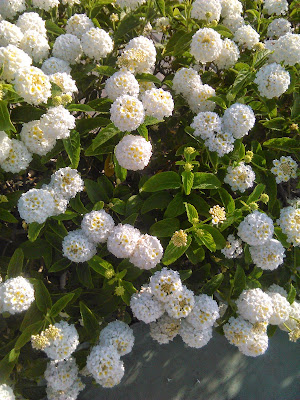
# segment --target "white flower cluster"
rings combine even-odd
[[[191,13],[191,17],[195,19],[202,20],[209,22],[216,21],[218,22],[220,18],[221,12],[221,4],[219,0],[196,0],[192,5]]]
[[[294,34],[289,32],[282,36],[277,40],[272,42],[272,46],[270,50],[275,51],[271,56],[274,61],[279,64],[282,63],[286,65],[292,66],[300,62],[300,34]]]
[[[252,213],[247,215],[244,219],[240,224],[238,228],[238,236],[245,242],[252,246],[257,246],[265,244],[271,239],[274,232],[274,227],[272,219],[268,217],[265,213],[262,213],[256,210]]]
[[[89,240],[95,243],[104,243],[115,226],[113,218],[107,213],[103,209],[98,211],[93,211],[84,215],[81,226],[83,233],[87,236]]]
[[[48,76],[44,74],[42,70],[38,68],[31,66],[25,66],[16,71],[14,78],[14,87],[17,93],[29,104],[38,105],[42,103],[47,103],[48,98],[51,96],[51,84]]]
[[[142,97],[142,101],[146,115],[152,116],[160,120],[161,120],[165,117],[171,116],[174,108],[174,103],[171,95],[168,91],[164,91],[161,87],[160,89],[153,88],[145,91]]]
[[[237,29],[234,35],[233,40],[238,43],[239,46],[244,47],[249,50],[253,49],[255,45],[259,43],[260,35],[249,25],[243,25]]]
[[[285,251],[283,246],[277,239],[271,239],[262,245],[252,246],[249,247],[250,255],[251,253],[252,260],[257,266],[264,270],[273,270],[278,268],[278,266],[282,264],[284,260],[283,259],[285,256]]]
[[[69,75],[71,71],[71,68],[68,62],[55,57],[51,57],[46,60],[43,63],[41,68],[43,72],[47,75],[53,75],[57,73],[65,73]]]
[[[95,243],[89,240],[89,239],[85,234],[82,229],[79,229],[74,231],[69,232],[64,238],[62,244],[63,256],[67,258],[73,262],[80,263],[85,262],[91,259],[95,255],[97,251]]]
[[[64,139],[70,137],[70,130],[75,129],[75,117],[66,109],[62,105],[55,107],[50,107],[47,112],[41,117],[40,122],[40,128],[44,133],[47,138],[58,139]]]
[[[270,318],[273,313],[272,301],[269,296],[260,289],[258,288],[254,289],[244,290],[236,301],[238,313],[245,319],[249,321],[253,324],[257,322],[267,322]]]
[[[73,16],[69,18],[66,24],[66,33],[69,34],[77,36],[77,38],[81,39],[83,35],[87,32],[92,28],[94,28],[94,24],[90,18],[88,18],[86,14],[74,14]]]
[[[286,182],[290,180],[292,178],[296,178],[297,176],[297,163],[289,156],[283,156],[278,160],[277,159],[273,160],[273,162],[274,167],[270,170],[276,177],[276,181],[278,184],[282,182]]]
[[[47,154],[55,146],[56,138],[50,137],[46,134],[41,127],[40,121],[36,120],[37,121],[32,121],[28,123],[24,123],[24,124],[20,133],[20,137],[23,142],[26,146],[30,152],[37,154],[41,156]]]
[[[119,7],[124,8],[134,9],[138,7],[142,4],[146,2],[146,0],[116,0],[116,3]]]
[[[208,343],[212,336],[212,327],[219,316],[219,308],[215,300],[205,294],[197,296],[190,290],[182,284],[179,273],[164,267],[161,271],[157,271],[150,278],[150,284],[142,287],[139,293],[132,295],[130,305],[134,316],[140,320],[150,325],[150,333],[153,339],[157,341],[161,344],[169,343],[177,334],[180,334],[184,342],[190,346],[198,348],[202,347]]]
[[[120,165],[124,168],[135,171],[144,169],[148,164],[150,160],[152,153],[152,147],[151,143],[144,138],[140,136],[132,135],[126,135],[120,141],[115,148],[115,155]]]
[[[228,183],[233,191],[237,191],[238,190],[242,193],[244,193],[246,189],[253,187],[255,179],[255,174],[250,165],[245,165],[242,161],[236,167],[228,166],[226,175],[224,179],[224,183]]]
[[[9,155],[9,153],[12,145],[12,141],[11,140],[4,131],[0,131],[0,165]]]
[[[278,38],[288,33],[292,33],[291,23],[286,19],[282,18],[278,18],[274,20],[268,25],[267,35],[271,38]]]
[[[32,62],[31,58],[22,50],[13,45],[9,45],[6,47],[0,47],[0,65],[3,69],[2,78],[8,82],[12,82],[14,79],[17,72],[21,69],[30,67]]]
[[[238,60],[240,55],[240,54],[239,50],[237,46],[233,41],[229,39],[225,39],[222,43],[222,47],[221,51],[219,55],[214,61],[214,62],[220,70],[221,69],[229,69],[229,68],[234,66]]]
[[[222,8],[221,11],[221,16],[224,18],[231,16],[239,15],[242,14],[243,10],[243,7],[241,2],[237,0],[220,0]]]
[[[111,114],[110,118],[117,128],[124,132],[125,130],[130,132],[137,129],[143,122],[145,117],[145,113],[143,105],[136,97],[127,95],[122,95],[116,99],[112,105],[110,110]]]
[[[79,61],[82,54],[82,49],[80,39],[76,36],[72,34],[63,34],[58,36],[55,41],[53,47],[52,53],[54,57],[64,60],[70,64],[74,64]]]
[[[50,47],[46,36],[41,35],[40,33],[33,29],[34,30],[29,30],[25,32],[21,41],[20,42],[19,47],[25,52],[37,63],[39,63],[48,57]]]
[[[221,251],[224,256],[229,259],[233,258],[237,258],[239,256],[243,253],[242,242],[240,239],[237,238],[236,239],[234,235],[230,234],[227,238],[226,245]]]
[[[235,103],[225,110],[222,120],[223,130],[232,134],[235,139],[240,139],[249,133],[250,130],[254,127],[255,123],[255,115],[251,107],[240,103]]]
[[[59,0],[32,0],[32,4],[34,8],[35,7],[43,10],[48,11],[55,7],[58,7],[59,3]]]
[[[286,14],[286,13],[288,10],[288,1],[286,0],[264,0],[264,8],[267,12],[270,15],[274,14],[277,15]]]
[[[0,0],[0,15],[5,19],[13,19],[17,14],[17,13],[25,11],[26,7],[26,5],[25,0]]]
[[[300,209],[293,206],[289,206],[280,210],[280,216],[277,222],[281,228],[283,232],[287,235],[287,241],[295,246],[300,246]]]
[[[18,19],[15,26],[19,27],[22,32],[25,33],[29,31],[35,30],[37,32],[41,35],[45,37],[47,33],[45,25],[45,21],[40,17],[38,13],[34,12],[26,12],[22,14],[21,14]]]
[[[71,75],[65,72],[61,73],[57,72],[48,76],[51,82],[56,84],[60,88],[62,92],[61,94],[71,96],[72,99],[73,94],[78,92],[78,88],[77,88],[75,80],[72,79]]]
[[[104,387],[112,387],[119,384],[124,374],[124,365],[120,358],[120,356],[130,353],[134,343],[134,337],[132,329],[128,325],[121,321],[116,320],[116,321],[110,323],[100,332],[99,344],[93,347],[87,359],[87,369],[94,378],[97,383]]]
[[[281,96],[288,88],[290,84],[290,75],[288,71],[287,71],[280,65],[276,63],[272,63],[264,66],[260,68],[256,75],[254,82],[258,85],[258,88],[260,95],[265,97],[269,99]]]
[[[231,30],[234,34],[241,26],[245,25],[245,21],[243,17],[241,15],[237,14],[232,14],[234,15],[229,15],[228,17],[224,18],[223,22],[222,22],[224,26]]]
[[[52,388],[52,390],[57,391],[64,391],[69,389],[74,383],[78,376],[78,368],[74,358],[71,357],[66,360],[58,361],[50,361],[47,365],[47,367],[45,371],[44,376],[47,382],[47,386]]]
[[[20,276],[13,278],[11,278],[0,284],[0,312],[8,312],[12,314],[20,313],[28,309],[33,301],[35,300],[34,293],[34,288],[32,284],[25,278]]]
[[[195,90],[198,87],[202,85],[202,82],[200,77],[197,71],[192,68],[180,68],[175,74],[173,80],[173,90],[174,90],[176,94],[181,94],[185,97],[188,98],[191,92]]]
[[[1,151],[3,158],[5,155],[5,158],[2,162],[0,159],[2,169],[7,172],[16,173],[26,169],[29,165],[32,160],[32,154],[28,150],[24,143],[16,139],[10,139],[6,138],[2,138],[1,143],[5,143],[5,147]],[[9,151],[7,154],[8,145],[9,147]]]
[[[190,53],[194,56],[196,60],[202,63],[211,62],[217,59],[221,53],[222,47],[222,40],[220,34],[214,30],[210,28],[201,28],[193,35],[191,44]]]
[[[279,325],[279,328],[284,331],[289,331],[289,329],[292,331],[296,329],[299,327],[300,315],[300,303],[297,301],[295,301],[291,304],[290,309],[289,318],[283,323]],[[287,297],[285,296],[283,295],[283,297]],[[278,289],[277,292],[278,294]]]
[[[107,94],[108,98],[114,101],[119,97],[123,95],[128,95],[132,96],[137,97],[139,93],[139,84],[132,73],[125,69],[121,69],[121,70],[113,74],[110,78],[106,80],[105,85],[105,90]]]
[[[10,44],[13,45],[18,46],[23,38],[23,34],[19,27],[7,21],[4,20],[0,22],[0,46],[4,47]]]
[[[113,48],[113,42],[108,33],[102,29],[98,28],[91,28],[88,32],[84,33],[81,39],[81,43],[82,49],[85,55],[98,61],[99,61],[103,58],[105,58],[108,54],[112,52]]]
[[[72,384],[66,391],[57,391],[53,390],[49,385],[46,389],[47,397],[48,400],[75,400],[77,399],[80,392],[85,388],[85,384],[82,382],[80,378],[77,378]]]
[[[4,400],[15,400],[15,396],[11,387],[6,384],[2,384],[1,386],[0,384],[0,398]]]

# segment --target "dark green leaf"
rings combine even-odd
[[[26,327],[22,333],[17,340],[15,345],[15,349],[18,350],[22,348],[25,344],[31,340],[31,336],[36,334],[39,333],[43,326],[44,322],[45,321],[39,321],[35,323]]]
[[[37,223],[38,222],[34,222],[29,224],[28,233],[28,239],[32,242],[34,242],[38,237],[41,231],[45,225],[45,223],[41,224]]]
[[[7,106],[7,102],[2,100],[0,100],[0,131],[7,131],[11,130],[14,132],[16,132],[16,130],[14,126],[11,121],[9,113]]]
[[[194,180],[193,189],[217,189],[221,187],[221,183],[219,180],[214,174],[210,173],[201,172],[197,172],[195,173],[194,174]]]
[[[245,289],[246,285],[246,277],[245,273],[243,269],[240,265],[238,265],[235,273],[233,283],[232,298],[237,298],[242,292]]]
[[[194,176],[193,172],[187,171],[183,171],[181,175],[182,177],[182,181],[184,190],[186,195],[188,195],[190,194],[193,187],[194,180]]]
[[[166,15],[165,12],[165,1],[163,0],[156,0],[156,3],[159,10],[162,15],[164,16]]]
[[[157,222],[151,226],[149,231],[151,235],[159,237],[170,237],[175,231],[179,229],[180,225],[179,219],[175,218],[168,218]]]
[[[184,254],[189,247],[192,241],[192,239],[189,235],[187,239],[187,243],[185,246],[177,247],[174,245],[172,241],[170,241],[164,253],[163,260],[162,258],[162,263],[165,265],[169,265],[173,263]]]
[[[57,36],[61,35],[65,33],[65,31],[59,27],[52,21],[49,19],[48,18],[45,22],[46,24],[46,28],[48,32]]]
[[[8,211],[2,208],[0,208],[0,220],[11,223],[18,223],[18,220]]]
[[[71,135],[71,136],[66,139],[63,140],[64,146],[67,153],[71,162],[71,168],[77,169],[80,159],[80,136],[78,132],[74,131]]]
[[[79,304],[80,306],[80,311],[83,322],[83,324],[89,337],[95,340],[98,338],[100,328],[99,327],[99,322],[94,314],[91,309],[86,306],[81,300]]]
[[[168,171],[166,172],[162,172],[155,175],[145,182],[140,191],[151,192],[156,192],[162,190],[171,189],[175,189],[180,188],[181,184],[179,175],[176,173],[172,171]]]
[[[73,293],[68,293],[55,302],[51,309],[50,314],[51,317],[54,318],[64,309],[73,298],[75,294]]]
[[[50,295],[48,290],[42,281],[43,280],[37,279],[33,279],[33,282],[35,290],[35,298],[38,309],[46,314],[48,309],[51,309],[52,305],[52,303]]]
[[[101,129],[101,130],[98,134],[93,140],[92,142],[92,146],[93,150],[94,150],[113,137],[121,131],[112,123],[111,123],[104,128]]]
[[[64,270],[70,266],[72,262],[69,260],[65,258],[64,258],[62,259],[61,259],[52,264],[52,266],[50,267],[48,272],[51,273],[52,273]]]
[[[172,199],[171,195],[167,192],[163,192],[161,193],[155,193],[153,194],[145,200],[142,206],[141,210],[141,214],[144,214],[155,209],[159,209],[162,210],[168,206]]]
[[[15,250],[15,251],[10,259],[7,272],[8,278],[11,278],[19,276],[22,272],[23,267],[24,255],[22,249],[19,248]]]
[[[216,275],[203,286],[202,291],[204,293],[210,296],[211,296],[215,293],[222,283],[224,278],[224,276],[221,272],[220,274]]]
[[[83,263],[79,264],[77,264],[76,269],[78,278],[81,284],[88,288],[93,288],[94,286],[92,280],[91,274],[89,266]]]
[[[204,229],[197,229],[197,231],[193,233],[194,237],[199,244],[201,247],[201,245],[205,245],[211,252],[215,252],[216,250],[216,244],[214,240],[212,235],[208,232],[203,230]]]
[[[18,351],[14,349],[12,349],[0,362],[0,384],[4,384],[7,383],[9,376],[17,363],[20,351]]]

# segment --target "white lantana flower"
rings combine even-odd
[[[24,34],[19,46],[22,50],[28,54],[36,63],[39,63],[48,57],[50,47],[48,41],[46,37],[38,33],[34,30],[27,30]]]
[[[188,97],[191,92],[196,88],[202,85],[202,82],[200,76],[197,71],[192,68],[180,68],[175,74],[173,80],[173,90],[174,90],[176,94],[181,94],[185,97]]]
[[[133,252],[130,257],[130,262],[139,268],[144,269],[150,269],[154,268],[160,261],[163,255],[163,249],[160,242],[156,237],[145,234],[140,237]]]
[[[264,270],[275,270],[283,263],[285,255],[285,249],[279,241],[275,239],[271,239],[263,245],[251,246],[250,245],[249,249],[253,262],[259,267]]]
[[[265,213],[262,213],[256,210],[252,213],[246,216],[240,224],[238,228],[238,236],[245,242],[252,246],[262,245],[267,242],[271,239],[274,232],[274,227],[272,219],[268,217]]]
[[[181,291],[179,292],[177,296],[171,297],[169,301],[165,304],[165,309],[169,316],[176,319],[185,318],[190,314],[194,306],[195,302],[195,300],[194,293],[185,286],[183,286]]]
[[[91,259],[96,253],[96,247],[95,243],[90,241],[81,229],[69,232],[64,238],[62,244],[63,256],[74,262],[79,263],[85,262]]]
[[[4,312],[8,312],[13,315],[13,314],[20,313],[28,309],[32,303],[35,299],[34,294],[34,288],[32,284],[25,278],[19,276],[17,277],[8,279],[4,283],[0,284],[0,309]]]
[[[226,38],[222,43],[222,48],[220,53],[218,57],[214,62],[220,70],[221,69],[227,69],[234,66],[237,61],[238,61],[240,54],[239,50],[236,44],[231,40]]]
[[[144,285],[138,293],[132,295],[130,302],[130,306],[134,316],[139,320],[144,322],[148,324],[155,321],[162,316],[165,310],[164,308],[164,304],[155,297],[152,292],[150,287],[148,285]]]
[[[283,232],[283,233],[287,235],[287,241],[295,246],[300,246],[300,208],[296,208],[291,206],[289,206],[280,210],[280,216],[277,222],[280,226]]]
[[[56,38],[55,43],[54,41],[53,49],[52,53],[54,57],[61,59],[71,64],[75,64],[79,59],[82,53],[82,49],[80,41],[77,36],[70,34],[62,34]]]
[[[225,110],[222,120],[223,130],[230,133],[235,137],[233,138],[239,139],[248,134],[250,130],[254,127],[255,121],[255,115],[251,107],[240,103],[235,103]]]
[[[54,202],[53,198],[50,193],[46,190],[42,189],[31,189],[25,193],[23,193],[18,202],[18,210],[21,218],[25,220],[26,223],[39,222],[37,223],[41,224],[46,221],[48,217],[53,215],[54,211]]]
[[[286,14],[286,13],[288,10],[288,1],[286,0],[264,0],[264,8],[267,12],[270,15],[274,14],[277,15]]]
[[[257,322],[268,322],[270,318],[273,313],[273,307],[271,298],[259,288],[254,289],[244,290],[236,301],[238,313],[245,319],[249,321],[254,324]]]
[[[144,108],[142,102],[135,97],[126,95],[122,95],[116,99],[112,105],[110,110],[111,114],[111,120],[115,125],[118,128],[122,131],[131,131],[135,130],[144,122],[145,114]]]
[[[128,95],[132,96],[137,97],[139,93],[139,83],[135,78],[133,74],[126,70],[122,70],[115,73],[109,78],[105,81],[105,90],[107,94],[108,98],[114,101],[119,97],[123,95]]]
[[[267,35],[271,38],[278,38],[285,35],[287,33],[292,33],[292,29],[291,24],[287,19],[283,18],[278,18],[274,20],[268,25]]]
[[[116,320],[117,321],[110,322],[105,328],[101,330],[99,339],[100,345],[105,346],[112,346],[116,349],[120,356],[126,355],[126,354],[130,353],[133,347],[135,338],[134,339],[133,331],[127,324],[122,321]]]
[[[2,169],[7,172],[16,173],[26,169],[29,165],[32,160],[32,155],[27,148],[23,142],[15,139],[11,139],[11,146],[8,155],[5,159],[1,164]]]
[[[34,8],[35,7],[43,10],[48,11],[55,7],[58,7],[59,3],[59,0],[32,0],[32,4]]]
[[[41,35],[46,37],[47,31],[45,25],[45,21],[40,17],[38,13],[34,12],[26,12],[22,14],[21,14],[18,19],[16,23],[16,27],[17,25],[23,33],[28,32],[26,31],[34,30],[40,34]]]
[[[0,0],[0,15],[1,15],[3,19],[13,19],[16,15],[18,13],[25,11],[26,7],[26,5],[25,0]]]
[[[51,96],[51,84],[48,76],[43,73],[43,71],[35,67],[31,66],[29,67],[24,67],[18,70],[15,75],[14,86],[17,93],[29,104],[38,105],[42,103],[47,103],[48,98]]]
[[[187,322],[187,320],[182,320],[181,323],[180,327],[179,334],[182,338],[183,342],[187,344],[189,347],[196,348],[198,349],[203,347],[209,342],[212,337],[212,327],[209,327],[205,329],[197,329]]]
[[[92,28],[82,36],[81,41],[82,48],[84,53],[89,57],[99,61],[103,58],[105,58],[108,54],[112,52],[114,43],[107,32],[102,29],[98,28]]]
[[[241,27],[237,29],[234,35],[233,40],[238,43],[239,46],[242,46],[249,50],[252,50],[257,43],[258,45],[260,36],[250,25],[242,25]]]
[[[273,48],[274,52],[272,55],[272,59],[278,63],[282,63],[286,65],[292,66],[300,62],[300,34],[287,33],[279,38],[274,44]]]
[[[120,165],[124,168],[135,171],[144,169],[148,164],[150,160],[152,153],[152,147],[151,143],[144,138],[140,136],[132,135],[126,135],[120,141],[115,148],[115,155]]]
[[[42,116],[40,120],[40,127],[48,138],[57,139],[64,139],[70,136],[70,130],[75,128],[75,116],[71,115],[69,111],[62,106],[58,106],[56,107],[50,107],[47,112],[47,113]]]
[[[180,327],[180,321],[181,320],[172,318],[168,315],[164,314],[155,322],[150,323],[150,336],[160,344],[167,344],[171,341],[178,335]]]
[[[233,191],[237,191],[238,190],[242,193],[244,193],[246,189],[253,187],[255,179],[255,174],[250,165],[245,165],[242,161],[240,164],[235,167],[228,166],[227,173],[224,179],[224,183],[228,183]]]
[[[24,123],[20,135],[21,139],[30,151],[41,156],[45,155],[51,150],[52,150],[56,143],[56,139],[48,136],[43,130],[41,126],[40,121],[32,121],[28,123]]]
[[[196,60],[202,63],[210,62],[216,60],[219,56],[221,52],[222,48],[222,40],[220,34],[214,30],[210,28],[201,28],[193,35],[191,44],[190,53],[194,56]]]
[[[79,337],[76,329],[73,324],[69,325],[67,322],[62,320],[58,323],[54,323],[54,327],[59,329],[59,335],[55,336],[55,338],[49,338],[49,345],[43,350],[49,358],[53,360],[60,361],[69,359],[71,355],[76,349],[79,344]]]
[[[260,95],[270,99],[281,96],[288,88],[290,84],[290,75],[288,71],[287,71],[280,65],[276,63],[271,63],[273,64],[268,64],[261,67],[257,73],[254,81],[258,86],[258,88]]]
[[[139,230],[128,224],[118,224],[112,231],[108,237],[107,242],[107,249],[114,255],[118,258],[127,258],[131,256],[133,252],[140,237],[140,233]]]
[[[50,82],[55,83],[61,89],[62,93],[71,96],[73,96],[73,94],[78,92],[78,88],[77,88],[75,80],[72,79],[71,75],[65,72],[61,73],[57,72],[49,76]]]
[[[235,238],[235,236],[231,234],[227,236],[226,245],[221,251],[224,256],[229,259],[233,258],[237,258],[239,256],[243,253],[242,242],[240,239]]]
[[[65,167],[60,169],[53,174],[51,178],[50,186],[55,190],[59,192],[64,198],[69,199],[75,197],[77,193],[83,191],[84,187],[84,183],[77,170],[69,167]]]
[[[77,378],[78,374],[78,368],[76,364],[75,359],[71,357],[69,359],[57,362],[55,361],[50,361],[47,365],[47,367],[45,371],[44,376],[47,382],[47,385],[51,387],[54,391],[61,391],[68,390],[75,382]]]
[[[210,100],[208,100],[209,98],[215,96],[216,94],[215,90],[210,86],[206,84],[197,86],[193,91],[192,91],[187,95],[186,99],[191,109],[194,113],[197,113],[207,111],[213,111],[216,105],[214,101]]]
[[[206,22],[219,21],[221,12],[221,4],[219,0],[197,0],[193,2],[191,12],[191,17],[195,19],[201,20],[205,20]]]
[[[217,302],[209,296],[205,294],[200,295],[195,297],[195,303],[193,308],[191,312],[187,318],[187,322],[197,329],[203,330],[208,328],[214,325],[215,321],[219,318],[219,308]]]
[[[173,298],[177,298],[183,288],[179,273],[176,271],[170,270],[164,267],[161,271],[155,272],[150,278],[150,285],[151,291],[156,298],[160,301],[165,303],[169,301]]]
[[[297,163],[289,156],[283,156],[278,160],[277,159],[273,160],[273,162],[274,167],[270,171],[276,176],[276,183],[286,182],[290,180],[292,178],[296,178],[297,176]]]
[[[271,299],[273,308],[273,312],[269,319],[269,323],[273,325],[279,325],[283,323],[288,320],[292,310],[290,304],[285,297],[278,293],[268,292],[267,292],[269,296]]]
[[[11,140],[4,131],[0,131],[0,165],[9,155],[9,153],[12,146],[12,142]]]
[[[81,227],[86,236],[92,241],[96,243],[104,243],[115,226],[113,218],[106,212],[103,209],[98,211],[93,211],[89,213],[85,214],[81,224]]]
[[[58,73],[66,73],[69,75],[71,71],[71,68],[68,62],[65,61],[55,57],[51,57],[46,60],[43,63],[41,68],[43,72],[47,75],[52,75]]]
[[[74,35],[81,39],[83,35],[91,29],[94,28],[94,24],[90,18],[88,18],[86,14],[74,14],[73,16],[68,19],[66,26],[66,33]]]
[[[0,46],[4,47],[10,44],[12,45],[19,46],[20,43],[23,37],[23,33],[22,32],[16,25],[4,20],[0,22]]]
[[[4,400],[15,400],[15,396],[11,387],[6,384],[2,384],[1,386],[0,384],[0,398]]]
[[[12,82],[14,78],[16,73],[21,69],[25,67],[29,67],[32,63],[32,59],[22,50],[13,45],[9,45],[6,47],[0,47],[0,67],[3,68],[2,78],[8,82]]]
[[[243,10],[243,7],[241,2],[237,0],[220,0],[222,8],[221,11],[221,16],[224,18],[228,17],[232,15],[238,15],[242,14]]]
[[[164,89],[158,89],[154,88],[145,92],[142,97],[142,102],[145,110],[145,114],[156,118],[161,121],[163,118],[171,116],[174,108],[174,103],[171,94],[167,91],[162,90]]]

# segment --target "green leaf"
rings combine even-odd
[[[193,172],[187,171],[183,171],[181,175],[182,179],[183,187],[186,195],[188,195],[190,194],[193,187],[194,180],[194,176]]]
[[[219,188],[218,191],[223,204],[227,213],[231,213],[234,212],[235,208],[235,203],[232,197],[224,188]]]
[[[202,229],[196,229],[198,230],[193,233],[195,239],[201,247],[201,245],[203,245],[207,247],[211,252],[215,252],[216,250],[216,244],[214,241],[213,237],[209,232],[205,231]]]
[[[45,225],[45,223],[41,224],[37,223],[38,222],[34,222],[29,224],[28,235],[28,239],[32,242],[34,242],[38,237],[41,231]]]
[[[177,193],[173,199],[169,204],[164,214],[165,219],[166,218],[169,218],[176,217],[182,214],[186,211],[184,203],[182,194],[181,193]]]
[[[58,26],[52,21],[48,19],[48,20],[45,21],[46,28],[48,32],[55,35],[55,36],[59,36],[60,35],[65,34],[65,31]]]
[[[173,263],[184,254],[189,247],[192,241],[192,239],[189,235],[187,239],[187,243],[185,246],[177,247],[170,241],[164,253],[163,260],[162,258],[162,263],[165,265],[169,265]]]
[[[14,349],[12,349],[0,362],[0,384],[4,384],[7,383],[9,376],[13,370],[18,360],[18,358],[20,353],[21,352]]]
[[[162,83],[160,79],[155,76],[151,74],[143,73],[136,75],[136,79],[141,82],[152,82],[159,86],[161,86]]]
[[[27,123],[34,120],[39,120],[44,113],[44,111],[38,108],[32,106],[26,105],[27,106],[22,106],[14,108],[11,112],[11,118],[16,124],[16,122],[20,122]]]
[[[277,117],[270,120],[267,120],[260,123],[265,127],[274,130],[282,130],[286,121],[285,118],[279,117]]]
[[[11,130],[14,132],[16,132],[16,130],[14,126],[11,121],[9,113],[7,106],[7,101],[0,100],[0,131],[7,131]]]
[[[86,287],[89,288],[93,288],[94,286],[92,280],[91,274],[89,266],[83,263],[84,264],[77,264],[76,267],[77,275],[80,282],[82,284]]]
[[[89,337],[95,340],[98,338],[100,328],[99,325],[99,321],[91,310],[91,309],[86,306],[81,300],[79,303],[80,307],[80,311],[83,322],[84,327]]]
[[[50,294],[48,290],[42,281],[43,280],[37,279],[33,279],[33,282],[35,290],[35,297],[37,306],[42,313],[47,313],[47,309],[51,309],[52,305]]]
[[[238,94],[243,88],[252,82],[254,77],[255,77],[255,73],[252,72],[247,69],[242,69],[238,74],[234,82],[230,91],[230,93],[234,94]]]
[[[224,248],[226,244],[226,240],[225,239],[218,229],[213,226],[204,224],[205,225],[201,225],[200,228],[210,233],[212,236],[216,245],[216,249],[219,250]]]
[[[264,191],[265,189],[265,185],[263,184],[258,184],[253,191],[249,196],[247,202],[247,204],[249,204],[253,202],[255,202],[259,199],[261,195]]]
[[[155,209],[158,209],[162,210],[168,206],[172,199],[171,195],[167,192],[159,192],[153,194],[145,200],[142,206],[141,210],[141,214],[144,214]]]
[[[95,138],[94,138],[92,142],[92,146],[93,150],[94,150],[106,142],[117,134],[121,132],[120,131],[113,123],[111,123],[104,128],[101,129],[101,130]]]
[[[185,206],[188,219],[189,222],[193,225],[197,224],[199,222],[199,218],[198,213],[195,207],[192,205],[188,203],[184,203]]]
[[[127,176],[127,169],[121,167],[117,159],[114,154],[113,160],[114,158],[114,164],[115,174],[118,179],[120,179],[121,182],[125,181]]]
[[[292,139],[288,137],[284,137],[280,138],[274,138],[267,141],[263,143],[263,146],[276,150],[287,151],[285,152],[295,153],[300,151],[300,141],[296,139]]]
[[[141,124],[137,129],[138,133],[148,141],[148,131],[147,127],[143,124]]]
[[[68,232],[64,225],[61,221],[57,221],[51,220],[48,223],[48,225],[52,230],[55,234],[56,233],[59,238],[63,239],[68,233]]]
[[[17,340],[15,346],[15,350],[18,350],[22,348],[25,344],[31,340],[31,336],[36,334],[39,333],[42,328],[44,324],[44,321],[39,321],[35,323],[26,327],[22,333]]]
[[[76,293],[68,293],[55,302],[50,311],[50,317],[55,318],[68,304],[73,298],[75,294]]]
[[[87,194],[91,202],[94,204],[102,200],[102,201],[106,201],[105,202],[109,200],[106,195],[104,189],[98,183],[94,181],[89,179],[85,179],[85,186]]]
[[[193,189],[217,189],[221,187],[221,183],[217,177],[213,174],[211,173],[199,172],[195,172],[194,174],[194,178]]]
[[[80,132],[82,134],[88,132],[90,132],[100,127],[105,126],[106,126],[112,122],[109,119],[101,117],[96,117],[94,118],[83,118],[77,119],[76,124],[76,131]]]
[[[185,281],[186,280],[191,276],[193,271],[190,269],[188,270],[183,270],[179,271],[180,275],[181,281]]]
[[[78,111],[87,112],[91,112],[96,111],[92,107],[86,104],[70,104],[65,107],[70,111]]]
[[[283,233],[280,227],[275,227],[274,230],[274,232],[277,238],[285,248],[289,248],[291,245],[287,240],[287,235]]]
[[[199,245],[194,239],[186,252],[186,255],[191,263],[195,265],[196,265],[203,261],[205,257],[205,251],[202,246],[199,246]]]
[[[0,220],[10,223],[18,223],[19,221],[8,211],[2,208],[0,208]]]
[[[11,278],[19,276],[22,272],[23,267],[24,255],[22,249],[18,248],[19,249],[16,249],[11,258],[8,265],[8,269],[7,272],[8,278]]]
[[[104,260],[100,257],[96,255],[88,261],[89,266],[96,272],[101,275],[104,276],[105,276],[107,270],[114,270],[113,265],[108,262]]]
[[[52,273],[64,270],[70,266],[72,262],[69,260],[65,258],[64,258],[62,259],[61,259],[52,264],[52,266],[50,267],[48,272],[51,273]]]
[[[156,0],[156,3],[159,10],[162,15],[164,16],[166,15],[165,12],[165,1],[163,0]]]
[[[287,298],[288,302],[291,304],[295,301],[296,295],[297,293],[295,288],[292,283],[291,285],[290,283],[290,287]]]
[[[205,284],[202,289],[202,293],[204,293],[210,296],[211,296],[215,293],[222,283],[224,278],[224,276],[221,272],[220,274],[216,275]]]
[[[179,229],[180,225],[179,219],[175,218],[168,218],[157,222],[151,226],[149,231],[151,235],[159,237],[168,237],[172,236],[175,231]]]
[[[130,305],[130,300],[132,295],[137,292],[136,288],[134,286],[131,282],[125,281],[121,281],[121,286],[123,286],[125,290],[125,292],[122,296],[122,300],[128,305]]]
[[[233,283],[232,298],[237,298],[242,292],[245,289],[246,285],[246,277],[245,273],[243,269],[240,265],[238,265],[234,276]]]
[[[122,19],[116,31],[114,36],[116,41],[117,40],[123,38],[126,34],[137,27],[141,24],[141,21],[139,17],[131,14],[129,14],[129,15]]]
[[[80,136],[78,132],[74,131],[71,135],[71,136],[66,139],[63,139],[63,141],[64,147],[68,155],[71,162],[71,168],[77,169],[76,168],[78,167],[80,159]]]
[[[179,175],[175,172],[171,171],[166,171],[168,172],[162,172],[155,175],[145,182],[143,186],[141,187],[140,192],[144,191],[147,192],[156,192],[161,190],[172,189],[176,189],[180,188],[181,184]]]
[[[275,333],[278,327],[277,325],[273,325],[269,324],[267,327],[267,334],[269,338],[273,336],[274,336]]]
[[[22,332],[30,325],[42,320],[43,316],[43,314],[38,308],[35,301],[34,301],[26,312],[20,327],[19,330]]]
[[[106,76],[111,76],[118,71],[118,70],[110,66],[98,66],[94,69],[100,74]]]

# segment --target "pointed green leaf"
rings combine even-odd
[[[7,272],[8,278],[11,278],[19,276],[22,272],[23,267],[24,255],[22,249],[18,248],[19,249],[16,249],[11,258],[9,262],[8,268]]]

